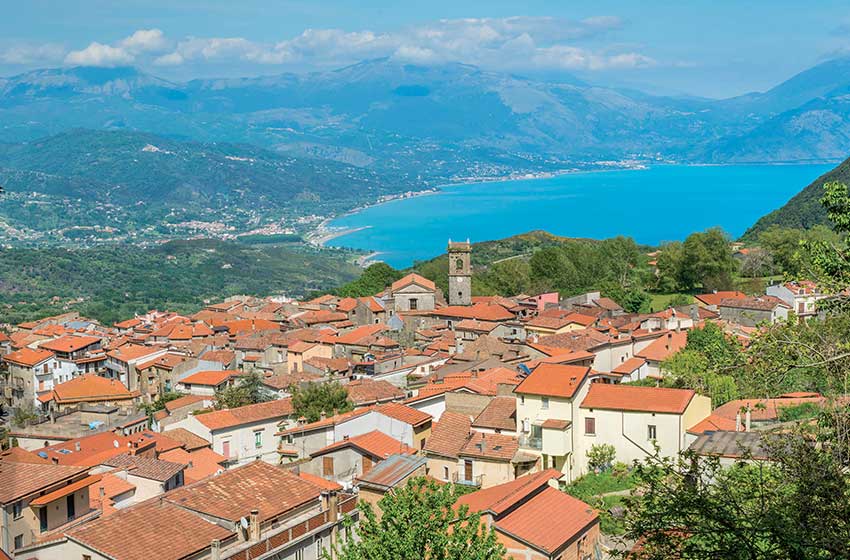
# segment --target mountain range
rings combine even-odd
[[[10,194],[0,204],[0,230],[19,227],[40,231],[92,223],[138,232],[157,222],[220,221],[245,229],[277,217],[346,210],[386,195],[465,178],[592,167],[596,161],[629,160],[702,163],[841,161],[850,151],[850,57],[824,62],[768,90],[723,100],[655,96],[632,90],[604,87],[565,77],[551,81],[489,71],[465,64],[413,65],[379,58],[332,71],[236,79],[209,79],[175,83],[132,68],[69,68],[38,70],[0,80],[0,182]]]

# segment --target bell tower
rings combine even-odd
[[[465,242],[453,242],[449,240],[448,245],[449,269],[448,273],[449,285],[449,290],[448,299],[449,305],[461,305],[466,306],[472,304],[471,293],[471,245],[469,239]]]

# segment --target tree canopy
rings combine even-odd
[[[309,423],[320,420],[322,413],[330,415],[335,412],[339,413],[348,412],[354,408],[353,403],[349,400],[347,389],[337,381],[319,383],[309,383],[302,387],[296,386],[292,387],[292,400],[293,408],[297,417],[305,417]]]
[[[499,560],[504,558],[505,550],[498,540],[494,531],[482,523],[480,513],[470,513],[465,506],[455,509],[454,505],[462,491],[454,484],[439,484],[432,480],[420,477],[411,480],[404,486],[387,493],[378,503],[380,517],[366,501],[360,504],[362,515],[357,532],[359,538],[346,540],[336,552],[335,558],[342,560]],[[332,557],[327,550],[324,557],[328,560]]]

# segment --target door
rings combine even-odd
[[[66,496],[67,512],[69,521],[75,517],[75,505],[74,494]]]
[[[46,532],[48,529],[48,518],[47,507],[40,507],[39,510],[40,532]]]
[[[464,481],[472,481],[473,477],[473,464],[471,460],[464,460]]]
[[[222,455],[226,458],[230,458],[230,442],[231,441],[227,440],[222,442]]]

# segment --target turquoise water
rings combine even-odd
[[[333,245],[381,252],[380,258],[393,266],[402,267],[443,253],[448,239],[482,241],[502,238],[536,229],[545,230],[557,235],[600,239],[620,235],[630,236],[640,243],[655,245],[663,241],[684,239],[689,233],[718,225],[733,237],[739,236],[760,217],[781,205],[833,165],[787,165],[682,166],[666,165],[647,169],[578,173],[543,179],[446,186],[437,194],[393,201],[332,221],[332,227],[370,227],[332,240]]]

